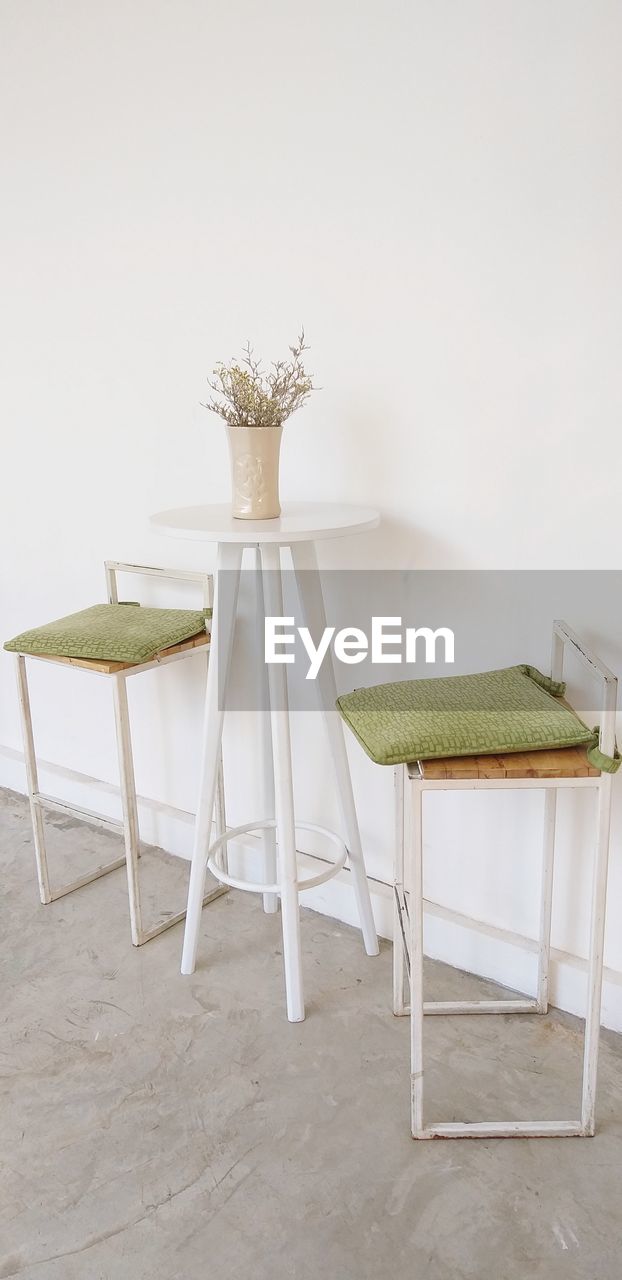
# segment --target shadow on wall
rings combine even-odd
[[[341,539],[323,543],[318,549],[321,567],[328,569],[344,568],[382,570],[437,569],[466,569],[470,567],[466,559],[451,544],[432,535],[407,517],[385,517],[381,508],[381,522],[377,529],[346,540]],[[378,505],[362,488],[359,502]]]

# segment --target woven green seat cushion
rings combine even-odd
[[[148,661],[162,650],[191,638],[205,629],[206,611],[153,608],[129,604],[99,604],[25,632],[6,642],[4,648],[10,651],[34,655],[57,656],[138,664]]]
[[[594,755],[594,764],[614,772],[620,760],[611,761],[597,750],[598,731],[591,731],[573,711],[560,702],[566,687],[550,680],[530,666],[521,665],[485,673],[399,682],[358,690],[337,699],[337,708],[370,758],[378,764],[393,765],[412,761],[457,756],[515,752],[586,744]]]

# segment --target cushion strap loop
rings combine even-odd
[[[522,664],[520,669],[536,684],[554,697],[564,697],[566,690],[566,683],[563,681],[555,681],[550,677],[543,674],[536,668],[530,665]]]
[[[622,762],[622,758],[619,752],[616,744],[613,757],[602,752],[599,747],[599,729],[595,726],[594,733],[594,742],[587,747],[587,758],[592,765],[604,772],[611,774],[615,774],[618,770]]]

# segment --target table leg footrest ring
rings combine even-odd
[[[226,848],[230,841],[246,834],[265,829],[276,829],[276,819],[264,819],[245,824],[229,829],[209,845],[207,866],[213,876],[226,885],[246,891],[264,894],[280,894],[281,886],[277,883],[261,883],[232,877],[225,869],[223,864]],[[348,854],[348,849],[343,839],[335,833],[317,824],[300,822],[296,824],[296,830],[303,830],[318,833],[336,846],[338,852],[335,861],[323,872],[297,881],[298,891],[317,887],[331,879],[344,867]]]

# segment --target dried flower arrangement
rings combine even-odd
[[[282,361],[273,362],[269,372],[263,372],[260,361],[255,359],[251,346],[247,342],[241,364],[234,360],[226,364],[220,361],[213,370],[213,378],[208,378],[208,385],[215,394],[204,406],[223,418],[229,427],[262,428],[280,428],[290,416],[305,403],[314,389],[311,376],[306,373],[303,363],[303,353],[308,350],[303,328],[295,345],[288,347],[292,358]]]

